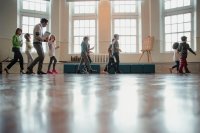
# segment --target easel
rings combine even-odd
[[[140,56],[139,61],[139,63],[144,54],[146,51],[148,62],[152,61],[151,53],[152,47],[153,49],[154,37],[150,36],[147,36],[143,41],[142,45],[142,49],[141,52],[142,50],[142,55]]]

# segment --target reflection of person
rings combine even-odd
[[[37,74],[47,74],[42,71],[42,67],[44,59],[44,53],[42,45],[42,42],[46,42],[48,41],[48,37],[45,37],[44,39],[43,32],[43,27],[46,27],[48,23],[48,20],[44,18],[42,18],[39,24],[35,25],[33,33],[33,44],[35,49],[36,49],[38,56],[38,57],[34,59],[34,60],[27,69],[27,74],[29,74],[33,73],[33,67],[38,63],[39,63],[38,66]]]
[[[14,58],[8,65],[5,69],[4,69],[7,74],[9,73],[8,71],[18,60],[19,58],[20,69],[20,73],[24,74],[23,69],[24,69],[23,64],[23,57],[20,50],[20,47],[22,47],[22,40],[20,38],[21,33],[22,35],[22,29],[18,28],[17,28],[15,34],[12,38],[12,43],[13,45],[12,50],[14,53]]]
[[[90,62],[88,58],[89,47],[87,46],[89,46],[88,41],[89,41],[89,37],[85,36],[83,39],[82,43],[81,44],[81,58],[80,63],[77,70],[77,73],[82,73],[80,72],[80,68],[84,62],[86,66],[87,67],[87,71],[91,73],[92,73],[92,68],[91,70]]]
[[[118,39],[119,41],[119,35],[118,34],[114,34],[114,39],[115,39],[112,46],[112,54],[114,58],[116,61],[116,73],[121,73],[119,69],[119,65],[120,61],[119,58],[119,52],[121,52],[121,48],[120,50],[119,45]]]
[[[26,40],[26,51],[25,52],[27,56],[27,61],[28,61],[27,65],[28,67],[33,60],[33,56],[32,58],[31,52],[32,46],[30,41],[31,37],[29,33],[26,33],[24,36],[24,37]]]
[[[179,70],[179,62],[180,56],[178,50],[179,43],[177,42],[176,41],[173,45],[173,51],[174,49],[173,58],[174,63],[175,61],[175,65],[174,65],[170,68],[169,69],[170,73],[172,73],[172,71],[175,67],[177,70],[177,74]]]
[[[188,50],[195,55],[197,54],[192,50],[187,42],[187,37],[186,36],[182,36],[181,38],[182,42],[180,44],[178,48],[178,50],[180,54],[180,60],[179,73],[183,73],[183,68],[184,66],[185,70],[186,73],[190,73],[189,69],[188,71],[187,62],[187,57],[188,53],[187,52]]]
[[[59,46],[56,46],[55,40],[55,36],[53,35],[51,35],[48,42],[49,50],[50,61],[48,66],[48,70],[47,73],[50,74],[57,74],[58,73],[55,68],[57,61],[56,57],[55,56],[55,51],[58,47],[59,49]],[[51,72],[50,69],[53,62],[53,69]]]

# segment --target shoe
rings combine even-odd
[[[37,74],[47,74],[47,73],[40,71],[38,71]]]
[[[59,73],[55,70],[52,70],[53,75],[54,74],[58,74]]]
[[[172,68],[169,68],[170,73],[172,73]]]
[[[8,69],[9,68],[4,68],[4,71],[7,73],[5,74],[9,74]]]
[[[32,70],[28,69],[27,68],[26,74],[34,74]]]
[[[26,73],[22,70],[20,70],[20,74],[24,74]]]
[[[78,71],[75,73],[80,74],[81,73],[80,70],[76,70]]]
[[[115,72],[118,74],[119,74],[122,72],[120,71]]]
[[[49,71],[47,71],[47,74],[53,74],[53,72]]]

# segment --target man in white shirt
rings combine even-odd
[[[48,41],[48,37],[44,36],[43,35],[43,27],[46,27],[48,23],[48,20],[46,18],[42,18],[39,24],[35,25],[33,32],[33,43],[34,47],[36,50],[38,54],[38,57],[34,59],[34,60],[29,66],[27,69],[27,74],[32,74],[33,72],[33,67],[38,63],[39,63],[38,65],[38,69],[37,74],[47,74],[42,71],[42,67],[44,59],[44,51],[42,46],[42,42],[46,42]]]

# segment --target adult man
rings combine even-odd
[[[38,56],[39,57],[35,58],[33,62],[28,66],[27,70],[27,74],[32,74],[33,72],[33,68],[39,61],[38,67],[37,74],[47,74],[42,71],[42,67],[44,59],[44,53],[42,45],[42,42],[46,42],[48,41],[48,37],[44,36],[43,35],[43,27],[46,27],[48,23],[48,20],[46,18],[42,18],[39,24],[35,25],[33,32],[33,44],[35,49],[36,49]]]

